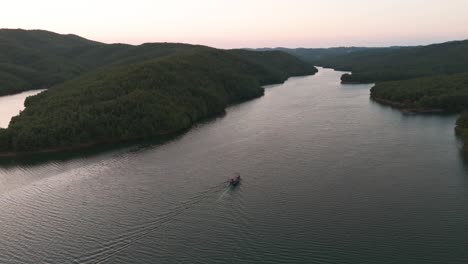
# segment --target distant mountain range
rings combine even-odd
[[[425,46],[373,48],[359,47],[343,47],[324,49],[314,49],[300,48],[296,49],[278,48],[265,48],[256,50],[278,50],[286,52],[306,61],[310,62],[318,66],[333,68],[337,70],[348,71],[354,73],[343,75],[342,81],[349,83],[371,83],[379,81],[404,80],[418,77],[429,76],[440,74],[451,74],[468,72],[468,40],[463,40]]]
[[[330,57],[337,56],[345,55],[350,53],[372,49],[379,49],[377,48],[355,47],[346,47],[324,48],[288,48],[278,47],[276,48],[266,48],[252,49],[250,50],[263,51],[267,51],[276,50],[285,52],[300,58],[308,62],[316,63],[323,59]]]

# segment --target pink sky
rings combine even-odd
[[[170,1],[132,0],[83,0],[79,1],[49,0],[17,0],[3,2],[0,11],[0,28],[44,29],[60,33],[73,33],[88,38],[108,43],[118,42],[136,44],[147,42],[181,42],[207,45],[222,48],[251,47],[275,47],[279,46],[294,47],[367,46],[411,45],[432,43],[458,39],[468,39],[468,0],[326,0],[322,1],[310,0],[288,0],[284,1],[268,0],[237,0],[233,1],[213,0],[174,0]]]

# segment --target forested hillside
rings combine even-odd
[[[99,43],[87,40],[74,35],[61,35],[50,32],[38,30],[20,30],[0,29],[0,95],[15,93],[26,90],[44,88],[63,81],[72,78],[85,71],[85,69],[77,63],[69,60],[67,55],[71,49],[87,46],[101,45]]]
[[[461,111],[468,108],[468,72],[463,74],[447,75],[441,75],[419,78],[403,81],[381,82],[376,84],[371,90],[371,97],[377,100],[385,101],[396,104],[403,108],[422,109],[439,109],[449,111]]]
[[[134,64],[104,68],[58,85],[41,94],[27,99],[25,103],[26,109],[17,117],[13,118],[7,130],[0,130],[0,152],[21,152],[66,149],[104,143],[117,142],[156,137],[172,134],[188,128],[201,119],[222,113],[228,104],[261,96],[263,92],[261,85],[284,81],[290,76],[310,74],[316,72],[315,68],[287,54],[275,52],[233,51],[226,51],[203,47],[199,47],[183,52]]]
[[[237,56],[251,63],[255,64],[268,71],[270,73],[264,76],[258,75],[258,78],[261,83],[277,83],[285,81],[293,72],[297,75],[305,75],[296,73],[315,73],[318,71],[312,64],[305,63],[304,61],[280,51],[253,51],[237,49],[238,50],[229,50],[228,52]]]
[[[319,65],[345,71],[351,71],[352,75],[346,74],[342,77],[342,81],[346,83],[370,83],[382,81],[404,80],[419,77],[443,74],[453,74],[457,73],[468,72],[468,40],[466,41],[457,41],[431,45],[427,46],[375,49],[354,52],[346,55],[328,57],[318,62]]]
[[[0,29],[0,95],[11,94],[33,89],[49,88],[59,83],[72,79],[81,75],[101,68],[128,65],[202,47],[203,46],[174,43],[148,43],[137,46],[122,44],[105,44],[85,39],[75,35],[63,35],[41,30]],[[284,72],[310,70],[311,68],[302,61],[294,57],[278,51],[264,52],[257,52],[242,50],[231,50],[230,52],[253,63],[259,64],[271,71],[277,71],[275,75],[279,78],[275,80],[268,80],[271,76],[260,77],[262,82],[273,82],[284,81],[289,75]]]
[[[254,49],[257,51],[281,51],[293,55],[298,58],[307,62],[312,63],[317,63],[326,58],[331,57],[346,55],[354,52],[367,50],[376,48],[356,47],[347,47],[325,48],[285,48],[279,47],[277,48],[268,48]]]
[[[11,94],[33,89],[49,88],[57,84],[102,67],[135,63],[195,48],[196,46],[183,44],[163,43],[146,44],[138,46],[119,44],[105,44],[88,40],[75,35],[63,35],[41,30],[0,29],[0,95]]]

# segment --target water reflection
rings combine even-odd
[[[263,98],[229,108],[226,116],[198,126],[172,141],[161,144],[136,144],[65,159],[61,154],[53,160],[12,165],[0,170],[0,263],[93,263],[100,261],[111,263],[345,263],[413,264],[465,263],[468,258],[468,217],[467,172],[465,155],[459,151],[461,144],[454,135],[455,116],[407,116],[383,106],[369,102],[369,86],[349,86],[339,84],[340,73],[322,69],[317,76],[292,79],[286,83],[267,90]],[[243,178],[240,185],[232,189],[225,183],[236,170]]]

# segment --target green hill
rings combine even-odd
[[[259,72],[257,75],[260,82],[264,84],[278,83],[283,82],[294,73],[297,75],[301,75],[315,73],[318,71],[312,64],[304,63],[304,61],[280,51],[253,51],[238,49],[234,50],[229,50],[228,52],[241,58],[251,63],[255,64],[268,71],[268,74],[262,76]]]
[[[371,97],[378,100],[404,108],[419,109],[439,109],[447,111],[453,111],[457,112],[468,108],[468,73],[451,75],[441,75],[417,78],[403,81],[379,82],[371,89]]]
[[[151,60],[145,60],[139,63],[102,68],[56,86],[43,93],[27,99],[25,103],[26,109],[18,116],[13,118],[8,129],[0,130],[0,152],[29,152],[49,150],[62,150],[104,143],[130,141],[138,139],[155,138],[185,130],[200,120],[223,112],[229,104],[261,96],[263,92],[261,85],[285,80],[290,76],[310,74],[316,72],[315,68],[287,54],[275,52],[233,51],[226,51],[203,47],[197,47],[189,50]]]
[[[121,44],[105,44],[85,39],[75,35],[63,35],[41,30],[0,29],[0,95],[12,94],[27,90],[51,87],[56,84],[69,80],[88,72],[104,67],[120,65],[126,65],[152,59],[199,47],[192,45],[172,43],[155,43],[136,46]]]
[[[85,39],[75,35],[63,35],[41,30],[0,29],[0,95],[12,94],[27,90],[52,87],[56,84],[75,78],[83,74],[99,69],[133,64],[203,47],[203,46],[174,43],[148,43],[137,46],[122,44],[105,44]],[[285,72],[292,71],[304,71],[306,67],[308,72],[311,68],[302,61],[294,57],[281,52],[259,52],[236,50],[230,52],[242,58],[266,68],[270,71],[277,71],[275,75],[279,78],[275,80],[268,80],[271,76],[260,77],[262,82],[282,82],[290,76]]]
[[[158,58],[169,55],[198,48],[203,46],[201,46],[177,43],[148,43],[136,46],[125,44],[109,44],[88,46],[84,46],[71,49],[67,55],[71,60],[88,69],[89,70],[111,66],[127,65],[130,64]]]
[[[26,90],[44,88],[74,77],[87,70],[80,65],[68,59],[67,54],[70,49],[86,46],[90,46],[101,45],[98,43],[84,39],[75,35],[63,35],[41,30],[0,29],[0,95],[15,93]]]
[[[319,61],[318,65],[333,68],[337,70],[351,71],[352,75],[346,74],[342,76],[342,81],[346,83],[371,83],[381,81],[403,80],[426,76],[445,74],[452,74],[468,72],[468,40],[463,41],[456,41],[426,46],[391,48],[383,48],[358,51],[349,54],[329,57]]]
[[[312,63],[316,63],[326,58],[331,57],[346,55],[354,52],[367,50],[376,48],[356,47],[346,47],[324,48],[287,48],[279,47],[277,48],[268,48],[254,49],[260,51],[273,51],[271,50],[281,51],[293,55],[298,58],[307,62]]]

